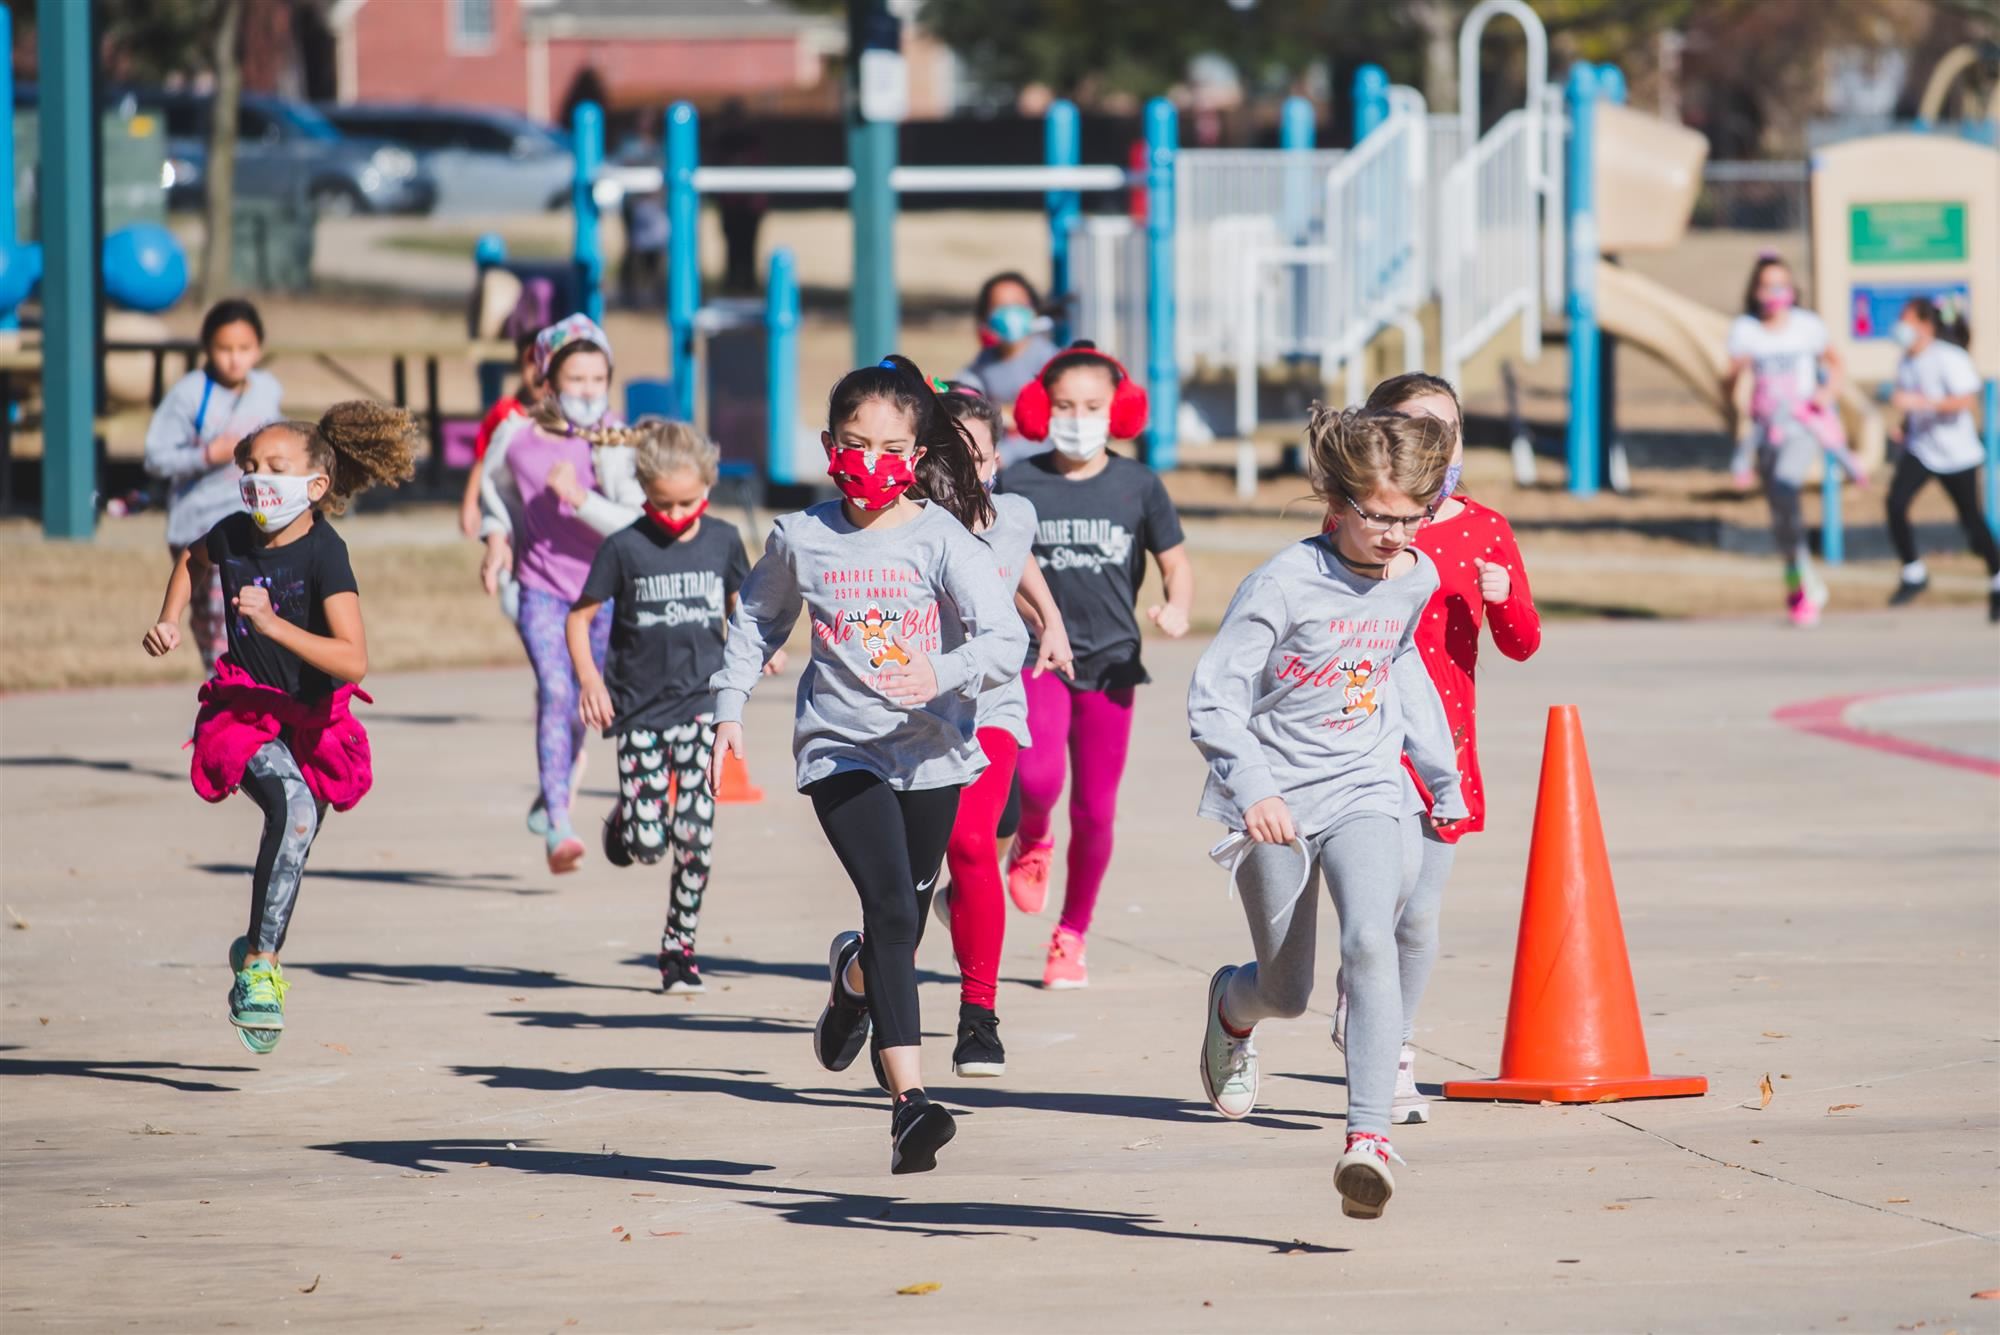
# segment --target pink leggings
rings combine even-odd
[[[998,861],[997,828],[1012,788],[1018,745],[1013,735],[999,728],[980,728],[976,736],[989,762],[987,768],[961,792],[957,813],[945,855],[951,878],[950,922],[953,948],[962,973],[961,1003],[994,1009],[998,966],[1004,940],[1006,905]]]
[[[1117,793],[1127,758],[1134,700],[1133,687],[1096,691],[1073,690],[1051,671],[1035,676],[1024,673],[1032,745],[1017,761],[1022,793],[1022,815],[1019,836],[1024,845],[1050,843],[1051,817],[1065,780],[1066,760],[1074,773],[1069,809],[1071,832],[1061,927],[1080,936],[1087,932],[1112,852]]]

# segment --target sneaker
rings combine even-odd
[[[1018,910],[1028,914],[1040,914],[1046,903],[1053,841],[1032,845],[1023,840],[1017,840],[1009,855],[1007,871],[1007,884],[1009,896]]]
[[[931,906],[934,914],[940,924],[948,931],[950,930],[950,895],[952,887],[950,883],[939,884],[934,893]]]
[[[1889,599],[1889,606],[1896,607],[1907,605],[1926,592],[1929,586],[1928,575],[1919,580],[1900,579],[1898,586]]]
[[[1237,1120],[1247,1116],[1254,1107],[1259,1081],[1257,1054],[1251,1035],[1236,1036],[1223,1026],[1220,1002],[1237,966],[1226,966],[1213,973],[1208,991],[1205,1029],[1200,1056],[1200,1068],[1204,1090],[1211,1104],[1226,1118]]]
[[[1394,1190],[1394,1181],[1388,1162],[1405,1163],[1396,1153],[1387,1138],[1375,1133],[1357,1131],[1348,1133],[1345,1151],[1336,1165],[1335,1186],[1341,1196],[1343,1215],[1358,1219],[1375,1219],[1380,1217]]]
[[[1088,987],[1084,937],[1058,926],[1052,936],[1048,952],[1042,983],[1044,990],[1068,990]]]
[[[553,874],[560,875],[574,872],[587,855],[585,845],[569,830],[559,832],[553,830],[546,836],[548,869]]]
[[[1394,1125],[1423,1124],[1429,1121],[1429,1098],[1419,1092],[1414,1074],[1415,1049],[1406,1043],[1400,1051],[1397,1079],[1390,1121]]]
[[[705,992],[705,984],[702,980],[694,954],[690,949],[662,949],[658,960],[661,977],[661,991],[668,994],[697,994]]]
[[[1790,620],[1795,627],[1808,628],[1818,625],[1820,617],[1820,607],[1803,590],[1789,595],[1787,602]]]
[[[843,1071],[852,1063],[869,1031],[869,1015],[865,998],[851,997],[843,981],[846,970],[861,950],[862,940],[860,933],[845,931],[833,937],[829,951],[830,994],[828,1002],[815,1025],[814,1036],[815,1053],[822,1067],[830,1071]]]
[[[283,999],[290,985],[274,961],[256,960],[237,970],[229,997],[230,1018],[244,1047],[257,1055],[267,1054],[275,1048],[284,1028]]]
[[[623,868],[633,865],[633,854],[624,842],[620,806],[615,806],[603,823],[602,850],[607,861],[613,866]]]
[[[930,1101],[923,1089],[908,1090],[896,1099],[892,1113],[892,1142],[891,1173],[897,1175],[930,1171],[936,1167],[936,1152],[955,1136],[955,1120],[945,1108]]]
[[[1005,1075],[1005,1051],[997,1032],[997,1014],[991,1009],[961,1002],[956,1045],[952,1059],[954,1075],[962,1079],[999,1077]]]
[[[525,823],[530,833],[538,837],[546,837],[549,828],[547,810],[544,799],[538,794],[528,810]]]

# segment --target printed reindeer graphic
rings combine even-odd
[[[902,612],[898,611],[885,614],[877,605],[871,603],[864,612],[847,611],[842,615],[845,623],[859,626],[863,647],[869,653],[871,666],[879,670],[888,661],[908,665],[911,660],[908,651],[893,637],[892,630],[902,620]]]
[[[1341,665],[1344,677],[1343,694],[1346,714],[1372,715],[1376,708],[1375,700],[1376,690],[1370,686],[1370,679],[1375,667],[1370,660],[1364,659],[1350,665]]]

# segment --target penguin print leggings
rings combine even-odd
[[[702,901],[710,874],[715,802],[708,788],[707,771],[716,736],[711,716],[703,715],[692,721],[658,730],[634,729],[619,735],[617,744],[620,787],[619,838],[635,862],[650,866],[664,859],[671,847],[673,868],[666,919],[661,940],[661,951],[692,952]]]
[[[285,740],[278,739],[265,743],[248,761],[240,787],[263,811],[264,827],[253,875],[251,910],[246,938],[252,952],[277,952],[283,947],[308,856],[326,809],[312,794]]]

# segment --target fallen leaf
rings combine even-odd
[[[661,1237],[685,1236],[684,1232],[680,1231],[658,1231],[648,1230],[649,1236]]]
[[[1209,1300],[1204,1300],[1202,1304],[1203,1308],[1213,1308],[1213,1303]]]
[[[27,930],[29,925],[10,904],[4,907],[14,930]]]
[[[43,1026],[47,1026],[50,1022],[50,1017],[44,1017],[38,1017],[39,1023]]]
[[[1756,1138],[1752,1138],[1749,1143],[1754,1144],[1760,1144],[1762,1143],[1761,1139]]]
[[[613,1226],[611,1230],[612,1234],[618,1234],[626,1231],[623,1225]]]
[[[1910,1198],[1902,1197],[1888,1198],[1886,1203],[1899,1204],[1906,1203],[1910,1203]]]
[[[1612,1203],[1601,1207],[1607,1211],[1623,1211],[1629,1207],[1623,1203]]]
[[[330,1042],[322,1041],[320,1045],[323,1047],[343,1055],[352,1055],[350,1049],[344,1045],[336,1042]]]
[[[321,1276],[316,1274],[315,1278],[310,1285],[299,1290],[301,1294],[310,1294],[316,1291],[321,1281]]]
[[[1129,1150],[1138,1150],[1152,1148],[1163,1143],[1163,1138],[1158,1136],[1148,1136],[1134,1142],[1127,1144],[1122,1148]]]
[[[524,996],[509,996],[508,1001],[515,1003],[522,1003],[528,999]]]
[[[1781,1039],[1789,1037],[1788,1034],[1776,1031],[1762,1031],[1762,1036],[1773,1039]]]
[[[657,1193],[649,1192],[633,1192],[629,1193],[634,1197],[643,1198],[649,1198],[654,1197]]]
[[[389,1258],[390,1260],[394,1261],[402,1259],[402,1253],[392,1253]]]
[[[931,1294],[940,1290],[941,1284],[937,1282],[925,1282],[905,1286],[897,1290],[897,1294],[903,1296],[919,1296]]]
[[[1759,1106],[1760,1110],[1768,1107],[1774,1096],[1774,1089],[1768,1072],[1760,1080],[1760,1097]]]
[[[1970,1297],[1977,1300],[2000,1300],[2000,1288],[1973,1292]]]
[[[633,1237],[631,1233],[627,1232],[618,1240],[623,1243],[628,1243],[632,1241]]]
[[[128,1134],[154,1136],[168,1136],[178,1134],[174,1131],[155,1127],[151,1123],[142,1124],[142,1128]]]
[[[1780,1080],[1789,1080],[1793,1077],[1788,1073],[1781,1073],[1779,1077]]]
[[[1842,1103],[1829,1106],[1827,1110],[1828,1115],[1848,1110],[1860,1108],[1862,1106],[1858,1103]]]

